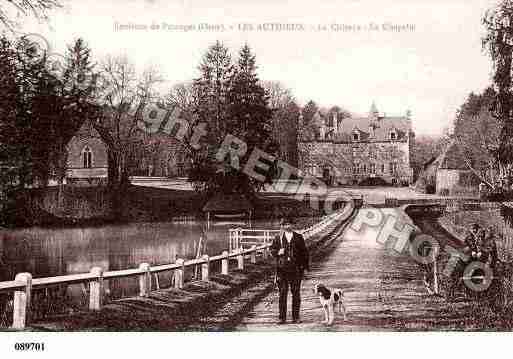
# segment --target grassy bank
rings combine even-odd
[[[110,192],[107,187],[82,187],[64,186],[60,192],[58,187],[25,190],[17,194],[15,206],[8,213],[10,224],[14,227],[96,225],[119,222],[146,222],[169,221],[177,217],[192,217],[201,219],[205,216],[202,209],[208,199],[194,191],[136,186],[131,185],[120,197],[120,202],[114,206],[115,193]],[[313,208],[307,200],[297,200],[290,194],[262,193],[257,195],[253,201],[253,219],[275,219],[284,215],[316,219],[323,214],[324,202],[319,204],[319,209]]]
[[[476,223],[485,228],[492,227],[497,235],[497,246],[499,259],[504,262],[509,262],[513,261],[513,227],[507,224],[499,208],[494,210],[466,211],[460,211],[446,214],[439,218],[439,223],[451,234],[463,242],[464,238],[468,232],[471,224]]]
[[[444,292],[450,294],[451,301],[457,303],[458,297],[471,302],[475,319],[497,330],[511,330],[513,326],[513,314],[509,308],[513,302],[513,241],[513,229],[506,222],[500,209],[493,210],[469,211],[462,211],[446,214],[438,219],[439,225],[452,236],[463,243],[464,238],[467,234],[471,224],[476,223],[484,228],[493,227],[497,235],[496,240],[498,255],[498,261],[493,267],[493,278],[489,287],[484,292],[478,292],[468,289],[458,277],[462,276],[463,270],[463,263],[458,265],[452,278],[443,277],[441,281]],[[446,253],[440,260],[442,264],[450,259]]]

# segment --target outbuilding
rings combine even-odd
[[[434,193],[445,196],[474,195],[478,193],[478,188],[480,181],[479,177],[468,167],[468,160],[464,157],[465,155],[454,138],[449,143],[443,152],[437,158],[432,160],[425,164],[424,169],[420,175],[415,185],[415,189],[420,192],[429,193]]]

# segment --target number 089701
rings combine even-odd
[[[30,343],[26,342],[28,343],[15,343],[13,348],[17,351],[44,351],[45,347],[44,343],[36,343],[34,342]]]

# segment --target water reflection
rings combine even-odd
[[[212,225],[207,229],[205,222],[190,222],[188,223],[140,223],[94,227],[57,229],[35,228],[0,231],[0,280],[12,280],[17,273],[30,272],[35,277],[42,277],[89,272],[92,267],[98,266],[106,270],[115,270],[138,267],[140,263],[146,262],[155,265],[175,262],[176,257],[195,258],[200,235],[205,234],[206,253],[210,255],[218,254],[228,248],[228,229],[239,225],[227,223]],[[277,228],[277,223],[265,222],[253,223],[253,228]]]

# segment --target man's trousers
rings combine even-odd
[[[289,287],[292,294],[292,320],[299,320],[300,304],[301,299],[300,298],[301,280],[302,276],[295,273],[291,274],[287,273],[283,273],[278,276],[279,298],[279,317],[281,321],[286,321],[287,305],[287,299],[288,295]]]

